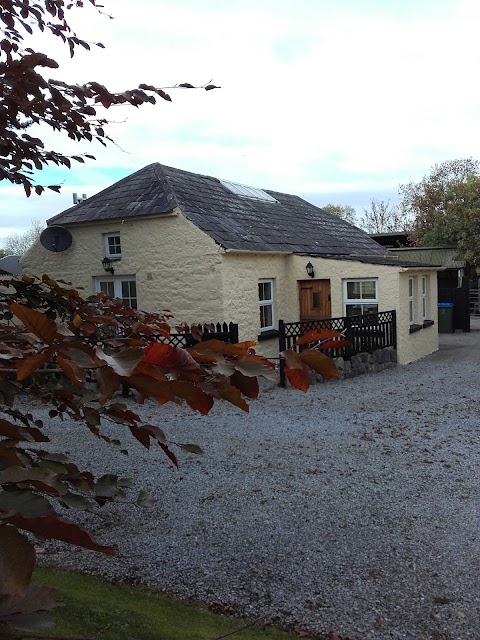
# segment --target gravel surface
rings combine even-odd
[[[269,386],[247,414],[227,405],[217,405],[207,418],[175,406],[148,404],[138,408],[145,420],[159,424],[173,441],[199,443],[206,455],[180,454],[181,469],[175,470],[157,447],[148,452],[130,438],[123,438],[130,451],[128,458],[86,434],[80,438],[77,425],[57,422],[51,427],[62,448],[99,473],[113,472],[134,477],[138,485],[153,492],[158,500],[152,509],[141,510],[125,505],[110,505],[87,521],[99,540],[119,543],[119,556],[111,559],[86,551],[47,545],[42,561],[84,570],[110,578],[148,585],[189,599],[226,604],[240,615],[264,616],[279,625],[306,628],[320,635],[329,631],[356,639],[459,640],[480,638],[479,485],[479,366],[480,332],[443,337],[443,350],[414,364],[349,380],[316,385],[307,394]]]

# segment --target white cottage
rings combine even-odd
[[[437,314],[437,268],[396,259],[361,230],[296,196],[263,190],[154,163],[48,220],[49,227],[61,226],[71,234],[72,244],[64,251],[50,251],[37,241],[22,259],[23,272],[66,279],[89,294],[98,290],[123,299],[126,304],[151,311],[171,309],[177,321],[187,322],[232,321],[239,324],[239,340],[258,340],[260,352],[272,357],[278,353],[278,319],[288,322],[397,310],[398,361],[403,364],[422,357],[438,349]]]

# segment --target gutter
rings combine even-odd
[[[240,254],[257,254],[262,255],[266,254],[273,255],[293,255],[293,251],[257,251],[253,250],[235,249],[230,249],[228,248],[223,250],[225,253]]]
[[[443,271],[447,269],[447,267],[445,267],[438,265],[440,266],[423,266],[421,267],[417,266],[411,267],[407,267],[403,266],[401,269],[402,272],[417,271]]]

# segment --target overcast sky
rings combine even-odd
[[[0,181],[0,241],[10,233],[27,229],[32,220],[44,220],[71,206],[73,191],[90,196],[152,161],[263,188],[297,194],[320,206],[328,203],[353,205],[359,214],[373,197],[398,201],[398,184],[420,180],[435,163],[457,158],[479,157],[480,141],[479,115],[480,3],[476,0],[149,0],[104,0],[105,10],[115,15],[113,21],[89,8],[68,12],[79,36],[107,47],[78,52],[73,60],[48,36],[39,37],[35,44],[42,52],[54,54],[61,65],[51,76],[78,83],[96,80],[117,91],[132,88],[143,82],[166,88],[182,81],[200,85],[211,80],[223,88],[213,91],[171,90],[173,103],[161,102],[136,109],[119,107],[106,112],[113,121],[108,131],[118,144],[105,149],[98,144],[74,143],[48,131],[43,134],[47,146],[69,153],[92,153],[98,160],[74,165],[73,170],[53,169],[38,174],[39,183],[62,183],[62,193],[25,197],[22,189]]]

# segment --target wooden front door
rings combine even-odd
[[[330,280],[311,280],[299,281],[300,321],[307,320],[331,318],[331,293]]]

